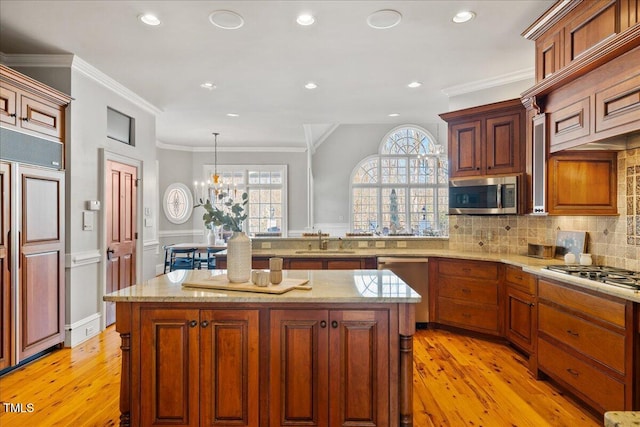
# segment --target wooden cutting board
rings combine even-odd
[[[280,284],[276,285],[270,284],[265,287],[257,286],[250,282],[236,283],[229,282],[226,275],[218,275],[198,280],[191,280],[183,282],[182,286],[185,287],[223,290],[277,294],[282,294],[291,290],[296,289],[310,290],[311,286],[307,284],[309,279],[304,279],[284,278]]]

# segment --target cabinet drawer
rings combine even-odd
[[[601,412],[609,410],[619,410],[625,408],[625,388],[624,384],[571,355],[559,349],[545,340],[541,338],[538,342],[538,355],[539,367],[548,374],[564,382],[595,403]]]
[[[536,281],[534,276],[528,273],[523,272],[521,268],[516,267],[512,266],[506,266],[505,274],[506,280],[508,283],[523,291],[533,295],[536,291]]]
[[[442,297],[438,297],[438,321],[443,323],[483,332],[489,332],[495,334],[499,331],[498,310],[497,306],[483,305],[464,302]]]
[[[595,94],[595,131],[599,132],[628,124],[633,122],[640,123],[640,74],[637,75],[614,85]]]
[[[490,262],[482,262],[466,261],[462,260],[458,261],[448,260],[440,260],[438,263],[438,272],[442,275],[479,279],[498,280],[498,265]]]
[[[2,82],[2,86],[0,88],[0,122],[8,124],[16,127],[17,121],[17,113],[16,109],[17,95],[17,89]]]
[[[566,106],[550,114],[550,121],[551,125],[550,132],[550,147],[557,145],[562,144],[575,139],[590,135],[590,98],[588,97]]]
[[[449,277],[441,277],[438,281],[438,295],[449,298],[468,301],[480,304],[485,304],[498,305],[498,292],[497,285],[491,282],[475,281]]]
[[[580,318],[558,310],[545,304],[539,304],[539,330],[553,337],[586,355],[623,374],[625,370],[625,337]]]
[[[625,329],[625,304],[585,293],[540,279],[538,285],[538,294],[539,298],[548,300],[564,306],[587,314],[591,316]]]

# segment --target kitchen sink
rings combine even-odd
[[[316,249],[314,250],[298,250],[294,252],[297,254],[354,254],[355,252],[356,251],[348,250],[324,250]]]

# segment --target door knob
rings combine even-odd
[[[108,247],[106,252],[107,254],[107,259],[110,260],[111,260],[111,258],[115,251],[113,249],[109,248]]]

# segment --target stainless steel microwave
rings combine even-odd
[[[517,174],[512,176],[490,177],[467,179],[452,179],[449,183],[449,214],[470,214],[487,215],[518,214],[518,181],[520,177]]]

